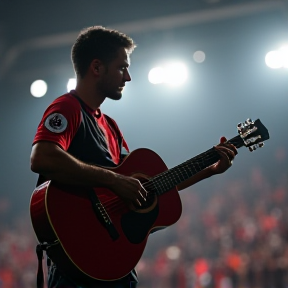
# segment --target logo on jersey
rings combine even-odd
[[[56,133],[60,133],[66,130],[68,123],[66,118],[61,114],[57,113],[53,113],[46,118],[44,125],[49,131]]]

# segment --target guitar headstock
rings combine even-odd
[[[269,133],[267,129],[261,122],[259,119],[252,121],[251,119],[247,119],[244,123],[238,123],[237,128],[239,136],[235,137],[227,142],[234,144],[237,148],[244,146],[248,147],[251,152],[255,150],[260,147],[264,147],[264,141],[269,139]]]

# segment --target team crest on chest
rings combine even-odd
[[[53,113],[46,118],[44,125],[49,131],[56,133],[60,133],[66,130],[68,124],[67,120],[62,114],[58,113]]]

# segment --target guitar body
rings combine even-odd
[[[64,186],[60,186],[52,181],[47,181],[35,189],[32,195],[30,205],[30,212],[33,228],[40,243],[48,242],[49,243],[59,240],[59,244],[50,247],[47,251],[48,255],[61,271],[77,283],[84,285],[92,285],[98,281],[111,281],[119,279],[125,276],[135,267],[142,255],[146,245],[149,234],[153,231],[173,224],[179,219],[182,209],[180,198],[176,187],[159,196],[154,196],[147,207],[138,210],[130,208],[117,196],[106,188],[95,188],[94,190],[107,212],[119,235],[114,241],[106,229],[99,220],[93,210],[91,202],[85,189]],[[142,148],[134,151],[124,159],[120,166],[110,169],[122,175],[135,177],[144,183],[146,180],[167,170],[167,167],[163,161],[154,151]]]

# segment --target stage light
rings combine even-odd
[[[204,62],[206,57],[205,53],[202,51],[197,51],[193,54],[193,58],[195,62],[200,63]]]
[[[266,54],[265,61],[267,66],[273,69],[286,68],[288,68],[288,45],[284,45],[286,46],[282,46],[280,49],[273,51],[271,51]]]
[[[188,72],[186,66],[182,63],[171,63],[167,65],[166,65],[165,69],[164,78],[164,82],[172,86],[178,86],[182,84],[187,80],[188,76]]]
[[[148,75],[148,80],[153,84],[159,84],[163,83],[167,84],[171,86],[177,86],[182,84],[187,80],[188,76],[188,72],[187,68],[183,63],[177,62],[170,62],[172,63],[167,63],[167,64],[160,67],[155,67],[151,69]]]
[[[76,79],[75,78],[71,78],[68,80],[67,87],[67,91],[69,92],[74,89],[76,88]]]
[[[280,51],[283,64],[284,69],[285,68],[288,68],[288,45],[284,45],[286,46],[282,46],[279,51]]]
[[[270,68],[274,69],[278,69],[282,67],[282,63],[279,51],[271,51],[267,53],[265,59],[266,65]]]
[[[155,84],[159,84],[164,82],[164,69],[161,67],[156,67],[151,69],[148,75],[148,80],[151,82],[149,83]]]
[[[30,91],[32,95],[32,96],[37,97],[37,98],[42,97],[46,94],[47,90],[47,85],[45,81],[41,80],[36,80],[31,84]]]

